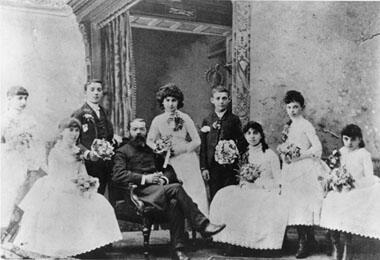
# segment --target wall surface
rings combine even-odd
[[[211,67],[221,61],[217,58],[208,59],[208,52],[210,44],[221,39],[220,37],[202,36],[189,34],[140,29],[134,28],[132,33],[134,54],[136,66],[137,98],[137,107],[136,116],[148,120],[149,125],[154,116],[161,112],[155,98],[158,88],[170,82],[175,83],[183,91],[185,99],[183,111],[189,114],[198,126],[201,124],[203,118],[213,110],[210,101],[210,93],[211,89],[205,79],[205,72]]]
[[[25,8],[8,8],[4,6],[0,6],[1,45],[0,49],[1,65],[0,73],[1,87],[1,113],[6,110],[6,90],[13,85],[21,85],[27,88],[30,93],[27,111],[33,115],[44,130],[44,138],[49,139],[55,135],[58,121],[68,116],[83,103],[83,85],[86,80],[84,45],[75,16],[71,13],[60,15],[43,11],[29,10]]]
[[[332,131],[338,134],[347,123],[357,123],[364,131],[364,138],[368,149],[374,157],[380,157],[380,6],[380,2],[252,2],[251,29],[251,119],[257,120],[263,123],[271,146],[275,147],[279,143],[281,129],[287,118],[282,100],[286,91],[293,89],[301,91],[306,99],[305,117],[313,123],[323,144],[325,154],[341,144],[339,140],[323,130]]]

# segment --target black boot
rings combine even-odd
[[[300,227],[297,227],[298,235],[298,240],[299,244],[298,249],[296,254],[296,258],[299,259],[305,258],[309,256],[309,249],[308,251],[306,228],[302,226],[298,226]]]
[[[342,258],[342,247],[340,241],[340,232],[338,231],[330,231],[331,235],[331,244],[332,246],[331,259],[336,260],[341,260]]]
[[[318,252],[319,250],[319,246],[317,240],[315,239],[315,235],[314,228],[312,227],[304,227],[306,228],[306,232],[307,244],[308,248],[310,251],[311,252]]]
[[[352,236],[351,234],[345,233],[345,239],[343,249],[342,258],[340,259],[345,260],[351,260],[353,259],[352,240]]]

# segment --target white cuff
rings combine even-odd
[[[160,178],[164,180],[166,183],[164,184],[169,184],[169,179],[165,176],[161,176]]]
[[[84,159],[89,160],[90,160],[89,156],[90,152],[90,150],[86,150],[84,153]]]
[[[141,185],[145,185],[146,180],[145,175],[142,175],[141,184]]]

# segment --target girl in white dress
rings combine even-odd
[[[214,241],[222,242],[245,247],[257,249],[281,249],[286,228],[287,222],[287,206],[280,191],[281,185],[280,161],[277,155],[269,148],[265,141],[265,137],[261,124],[250,121],[243,129],[244,135],[249,145],[247,150],[243,155],[240,164],[244,165],[248,163],[253,164],[259,167],[261,174],[253,183],[241,179],[239,185],[233,185],[225,187],[217,192],[210,206],[210,220],[226,224],[226,228],[222,231],[213,237]]]
[[[62,120],[59,126],[60,137],[50,153],[48,159],[48,175],[39,179],[19,205],[24,212],[19,233],[16,238],[14,243],[23,250],[47,256],[64,258],[87,252],[106,245],[122,238],[112,206],[104,197],[96,192],[97,187],[90,192],[83,193],[73,181],[79,177],[88,178],[84,164],[79,155],[79,149],[76,145],[81,127],[80,122],[73,118]]]
[[[9,89],[7,93],[8,101],[8,109],[1,119],[1,225],[2,229],[6,228],[13,218],[12,215],[16,205],[19,203],[22,196],[22,187],[27,178],[27,170],[37,170],[44,162],[44,153],[38,145],[37,138],[38,133],[37,129],[37,125],[34,119],[30,116],[25,114],[25,110],[29,93],[24,87],[18,86],[14,86]]]
[[[341,155],[340,160],[341,165],[345,167],[354,180],[354,188],[348,191],[330,191],[327,195],[323,203],[321,219],[321,226],[332,230],[333,248],[334,258],[339,259],[351,259],[352,255],[350,253],[351,234],[355,234],[373,238],[380,239],[380,205],[379,201],[380,195],[380,185],[379,178],[374,175],[371,155],[365,148],[361,130],[357,125],[349,124],[342,130],[341,135],[344,146],[340,150]],[[344,247],[340,245],[340,233],[344,233],[346,239]]]
[[[178,178],[183,182],[183,186],[186,191],[198,206],[200,210],[204,215],[208,216],[208,203],[206,190],[199,166],[199,159],[195,151],[200,145],[201,141],[195,125],[190,116],[178,110],[183,107],[183,103],[184,97],[182,92],[175,84],[168,84],[160,88],[157,94],[157,99],[164,112],[153,119],[147,138],[147,143],[154,151],[156,147],[155,142],[161,138],[169,138],[172,143],[172,155],[169,160],[169,164],[174,168]]]
[[[303,97],[301,93],[293,90],[287,92],[284,101],[286,105],[286,111],[291,121],[285,125],[282,138],[284,142],[278,148],[283,162],[282,166],[283,188],[284,195],[288,201],[289,209],[289,214],[288,225],[296,225],[299,238],[299,247],[295,257],[300,258],[306,258],[309,254],[309,244],[307,240],[311,240],[314,238],[309,237],[312,233],[313,225],[319,225],[320,219],[320,214],[323,197],[323,188],[319,180],[328,174],[329,168],[320,158],[322,153],[322,146],[314,128],[311,123],[302,116],[302,112],[305,106]]]

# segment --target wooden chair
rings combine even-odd
[[[144,255],[145,259],[149,259],[149,255],[150,243],[149,243],[152,226],[153,224],[164,225],[168,225],[169,222],[165,215],[154,208],[154,207],[147,205],[142,201],[138,197],[135,192],[137,185],[133,184],[129,184],[129,187],[121,187],[111,183],[109,192],[111,204],[114,206],[115,212],[117,219],[134,223],[139,223],[142,227],[141,229],[143,237]],[[177,200],[173,200],[169,203],[177,203]]]

